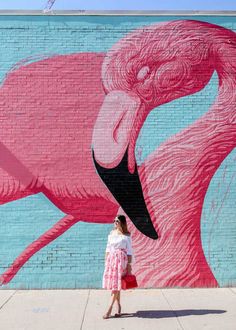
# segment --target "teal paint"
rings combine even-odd
[[[201,222],[201,237],[205,255],[212,270],[220,285],[221,286],[235,286],[236,280],[236,270],[235,266],[236,257],[235,253],[236,239],[235,205],[236,195],[236,170],[235,166],[236,160],[236,148],[223,162],[216,173],[211,182],[204,201]]]
[[[23,267],[13,279],[10,283],[4,286],[5,289],[22,288],[26,289],[42,288],[47,289],[52,288],[93,288],[100,287],[103,270],[104,258],[104,253],[106,245],[106,238],[113,225],[105,225],[79,222],[57,239],[34,255]],[[0,266],[0,272],[2,273],[6,265],[11,262],[22,252],[25,247],[36,239],[61,218],[65,215],[60,211],[42,194],[38,194],[0,206],[0,214],[2,221],[0,236],[1,243],[0,248],[1,261]]]

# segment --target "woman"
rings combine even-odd
[[[117,300],[118,308],[118,312],[115,317],[121,316],[120,292],[121,288],[121,279],[123,275],[127,273],[131,274],[132,249],[130,233],[127,228],[126,219],[124,215],[119,215],[114,219],[114,224],[115,228],[112,230],[108,236],[105,258],[105,268],[103,276],[103,288],[111,290],[112,300],[107,312],[103,317],[105,319],[109,318],[112,311],[113,305]]]

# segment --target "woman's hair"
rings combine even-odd
[[[116,218],[120,221],[122,232],[122,233],[126,235],[130,235],[130,231],[129,233],[127,226],[126,217],[123,215],[118,215]]]

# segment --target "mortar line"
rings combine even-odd
[[[90,291],[89,289],[88,294],[85,306],[84,310],[81,324],[80,329],[81,330],[82,330],[85,317],[85,315],[88,303],[90,295]]]
[[[181,323],[179,319],[177,314],[168,300],[163,291],[162,289],[161,292],[164,298],[169,306],[173,312],[181,329],[184,330],[184,328]]]
[[[17,290],[15,290],[11,296],[0,306],[0,310],[5,306],[12,297],[16,294]]]

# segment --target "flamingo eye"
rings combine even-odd
[[[144,80],[146,78],[150,71],[150,68],[147,66],[143,66],[145,67],[142,67],[139,71],[137,75],[137,79],[140,81]]]

